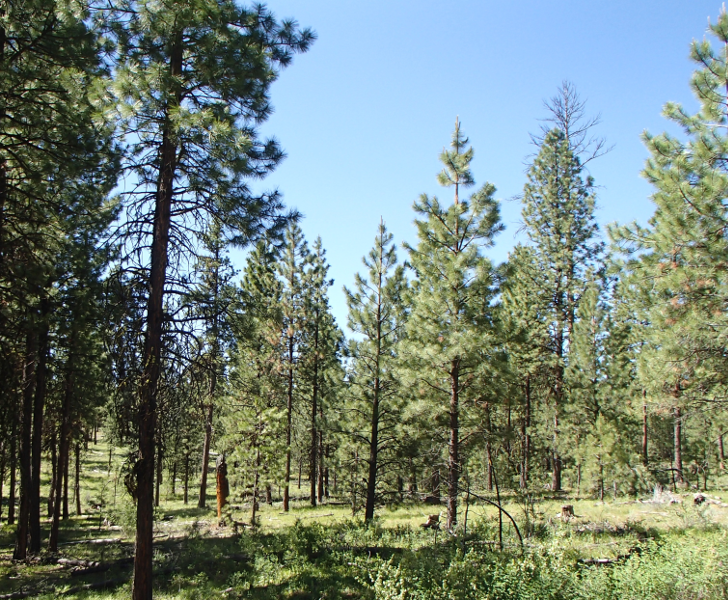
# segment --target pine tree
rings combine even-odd
[[[583,178],[581,162],[571,150],[569,140],[563,131],[555,129],[547,133],[528,173],[528,181],[524,189],[522,214],[526,231],[535,255],[537,267],[542,276],[541,287],[544,293],[540,296],[548,303],[539,309],[546,314],[550,338],[548,352],[550,360],[550,409],[552,414],[551,435],[552,490],[561,490],[562,451],[559,439],[559,422],[567,396],[564,377],[579,301],[585,287],[584,276],[585,270],[594,264],[600,252],[600,245],[596,240],[597,225],[594,216],[595,202],[592,177]]]
[[[137,176],[138,186],[128,196],[130,245],[149,249],[149,254],[129,252],[148,272],[145,342],[139,404],[139,455],[135,468],[137,480],[137,530],[133,595],[136,600],[152,598],[153,487],[158,383],[163,353],[162,339],[165,317],[165,289],[175,283],[171,276],[183,252],[194,248],[198,227],[214,216],[241,244],[255,238],[266,228],[282,224],[280,199],[276,194],[254,197],[245,181],[268,174],[282,158],[282,151],[274,140],[260,141],[255,126],[270,115],[269,90],[280,69],[290,63],[293,52],[305,51],[315,36],[308,30],[301,30],[291,21],[278,22],[263,6],[243,10],[230,0],[183,1],[167,4],[146,0],[120,0],[115,25],[119,46],[116,91],[126,133],[131,133],[129,170]]]
[[[725,90],[728,83],[728,15],[724,8],[717,21],[708,27],[718,46],[709,40],[693,41],[690,58],[698,65],[690,84],[702,107],[696,114],[691,114],[679,104],[667,103],[663,115],[682,129],[684,137],[644,134],[643,139],[650,153],[643,175],[655,189],[652,197],[656,210],[645,229],[636,225],[611,230],[612,236],[632,258],[625,265],[625,277],[636,290],[634,297],[640,308],[640,317],[648,326],[643,329],[647,344],[639,354],[639,378],[652,405],[660,411],[673,413],[673,462],[678,483],[684,484],[684,427],[694,404],[711,406],[724,396],[728,380],[724,357],[726,350],[724,332],[726,325],[725,303],[728,296],[728,282],[725,271],[728,249],[725,231],[728,215],[724,199],[728,193],[728,171],[725,166],[728,153],[728,136],[724,133],[728,117],[725,102]]]
[[[369,430],[356,435],[362,438],[368,448],[368,468],[365,515],[365,521],[373,520],[378,477],[382,469],[381,454],[387,450],[392,453],[396,438],[396,427],[402,414],[397,405],[399,383],[395,368],[397,352],[395,348],[403,336],[406,313],[402,296],[406,285],[403,266],[397,264],[396,251],[391,237],[381,220],[374,247],[362,261],[368,269],[368,278],[355,275],[355,292],[344,288],[349,311],[348,325],[353,332],[362,336],[362,340],[352,340],[349,345],[349,355],[353,360],[349,381],[357,396],[364,400],[364,408],[359,416],[363,419],[368,418]]]
[[[412,367],[412,377],[418,386],[432,395],[444,410],[448,422],[447,479],[448,497],[447,528],[452,529],[457,521],[457,502],[462,466],[460,424],[461,410],[483,364],[480,352],[492,345],[486,326],[489,318],[492,293],[492,266],[480,253],[480,247],[491,245],[493,238],[501,229],[498,203],[493,198],[495,188],[487,183],[467,199],[460,199],[460,188],[470,187],[474,182],[470,169],[473,153],[456,120],[450,151],[445,149],[439,157],[446,167],[437,177],[442,185],[455,188],[454,203],[446,208],[436,198],[423,194],[414,205],[415,212],[422,218],[415,221],[419,240],[417,247],[407,246],[417,278],[413,285],[411,296],[412,310],[407,329],[408,340],[407,349]]]
[[[287,410],[285,483],[284,488],[283,509],[287,512],[290,508],[290,484],[293,426],[294,395],[304,332],[304,281],[305,271],[310,260],[310,253],[302,232],[298,224],[292,223],[286,230],[282,252],[277,265],[278,272],[283,282],[282,302],[283,322],[283,332],[286,342],[285,354],[287,377]]]

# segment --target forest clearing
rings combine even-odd
[[[512,93],[501,94],[515,111],[509,120],[479,111],[463,121],[453,109],[449,139],[428,140],[427,174],[401,178],[400,168],[422,145],[401,135],[394,151],[378,138],[369,151],[391,178],[379,188],[393,212],[406,205],[409,234],[396,242],[383,214],[355,212],[372,207],[361,191],[372,178],[347,173],[344,185],[330,185],[343,169],[332,166],[360,147],[336,126],[313,133],[298,100],[315,88],[318,107],[342,73],[328,65],[298,81],[291,134],[308,130],[302,155],[331,135],[321,155],[289,183],[291,196],[315,179],[315,202],[327,204],[331,237],[371,232],[365,247],[344,241],[342,253],[364,256],[339,288],[341,305],[335,310],[333,269],[321,235],[308,237],[304,212],[286,204],[278,186],[266,187],[286,154],[268,128],[275,82],[319,44],[317,31],[260,5],[227,0],[0,0],[0,598],[363,598],[374,599],[728,599],[728,182],[728,12],[725,8],[689,46],[691,103],[665,102],[661,134],[642,129],[640,163],[629,176],[642,177],[653,212],[646,222],[600,222],[601,166],[616,152],[602,131],[602,120],[571,81],[562,79],[527,129]],[[495,180],[509,179],[505,168],[491,169],[504,141],[482,140],[488,159],[480,163],[462,122],[517,123],[529,151],[510,158],[518,190],[504,198],[480,168]],[[346,114],[373,127],[387,111],[362,102]],[[390,87],[363,69],[360,82],[390,100]],[[470,3],[466,9],[481,20],[505,3]],[[482,50],[475,72],[499,62],[500,49]],[[432,113],[406,108],[402,120],[427,115],[414,129],[431,127]],[[434,30],[447,23],[439,4],[428,8]],[[396,81],[415,72],[405,61],[393,69]],[[644,4],[625,1],[610,23]],[[504,230],[516,224],[516,234],[498,256]],[[430,82],[436,69],[421,62],[420,80]],[[353,62],[367,44],[346,42]],[[580,56],[570,47],[555,63]],[[343,19],[359,28],[363,15]],[[342,58],[322,41],[331,60]],[[433,46],[422,35],[417,49]]]
[[[404,498],[381,510],[375,522],[366,525],[360,509],[354,517],[349,503],[333,497],[314,509],[304,501],[294,501],[290,513],[283,512],[280,499],[260,506],[259,527],[252,529],[244,524],[250,514],[250,499],[225,511],[218,522],[212,494],[208,510],[183,503],[180,480],[174,495],[168,481],[163,488],[155,522],[155,598],[186,599],[219,598],[476,598],[509,599],[532,598],[600,598],[688,599],[728,597],[728,573],[723,565],[728,558],[728,493],[725,488],[704,493],[710,501],[695,505],[696,491],[674,493],[668,490],[639,499],[608,499],[603,502],[564,494],[556,498],[547,492],[527,498],[505,497],[502,505],[514,517],[523,536],[522,546],[506,518],[500,548],[498,510],[473,498],[470,503],[467,529],[452,535],[443,530],[422,528],[429,515],[443,507]],[[62,523],[58,553],[43,554],[27,563],[12,562],[13,535],[7,526],[0,533],[0,598],[127,598],[130,592],[134,526],[134,509],[121,480],[122,453],[116,450],[110,467],[108,446],[101,441],[82,453],[80,488],[82,515],[75,514],[73,485],[69,518]],[[561,508],[572,505],[575,516],[563,519]],[[305,486],[293,494],[305,495]]]

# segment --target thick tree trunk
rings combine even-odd
[[[675,480],[678,487],[682,487],[685,485],[685,481],[683,473],[682,448],[681,443],[682,433],[682,417],[680,407],[674,407],[674,460],[676,472]]]
[[[79,516],[82,514],[81,500],[80,487],[80,453],[81,447],[80,442],[77,441],[75,449],[75,470],[74,489],[74,493],[76,508],[76,515]]]
[[[207,479],[209,464],[209,460],[212,432],[212,425],[214,406],[211,396],[206,418],[205,427],[205,433],[203,445],[203,452],[201,472],[201,479],[198,502],[198,508],[206,508],[207,483]]]
[[[41,301],[40,316],[40,327],[38,339],[38,364],[36,370],[36,380],[33,413],[32,448],[31,482],[29,516],[30,549],[31,553],[39,553],[41,549],[40,498],[43,413],[45,404],[46,390],[49,326],[47,318],[50,311],[50,300],[45,296]]]
[[[132,600],[152,600],[153,554],[153,517],[155,440],[157,417],[157,388],[160,371],[162,337],[164,316],[164,290],[168,260],[168,250],[175,175],[177,164],[177,148],[172,131],[173,127],[170,114],[181,102],[180,92],[174,98],[175,106],[167,106],[162,134],[162,143],[159,156],[159,172],[155,205],[147,313],[147,317],[139,411],[139,453],[135,467],[137,478],[137,521],[135,547],[134,576],[132,591]],[[183,32],[179,31],[175,36],[170,50],[170,75],[176,79],[182,72],[183,50]]]
[[[459,444],[459,358],[452,361],[450,374],[451,386],[450,408],[449,412],[450,436],[448,447],[448,497],[447,520],[447,529],[452,530],[457,523],[457,503],[460,469]]]
[[[35,334],[32,330],[27,335],[25,357],[24,355],[22,384],[23,390],[23,398],[21,418],[20,453],[20,499],[16,543],[13,556],[14,560],[22,560],[27,559],[30,509],[30,497],[32,493],[32,427],[34,390],[36,359],[36,341]]]
[[[61,421],[55,483],[54,491],[53,514],[48,545],[49,552],[56,553],[58,549],[59,526],[61,515],[61,509],[64,480],[64,466],[68,461],[68,454],[70,430],[70,412],[74,391],[74,370],[73,355],[71,354],[67,360],[64,387],[64,398],[60,417]],[[70,345],[75,345],[75,337],[70,335]]]

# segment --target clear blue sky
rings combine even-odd
[[[598,219],[602,226],[611,222],[646,221],[652,213],[651,188],[639,175],[647,154],[639,138],[642,132],[674,131],[660,114],[665,101],[680,101],[692,111],[698,106],[687,85],[694,67],[688,57],[690,41],[703,38],[709,17],[715,20],[722,4],[714,0],[610,0],[599,2],[552,0],[434,2],[430,1],[271,0],[267,5],[279,17],[291,17],[317,31],[318,39],[308,53],[296,57],[271,90],[275,113],[261,130],[278,138],[289,156],[262,187],[279,187],[287,203],[306,215],[301,225],[309,242],[321,236],[335,281],[329,296],[339,326],[346,327],[346,307],[341,286],[352,286],[355,272],[364,270],[360,258],[370,250],[381,215],[400,248],[402,240],[416,242],[411,204],[423,192],[449,200],[452,192],[437,185],[438,154],[448,142],[457,115],[476,152],[472,167],[478,185],[490,180],[496,187],[506,228],[487,255],[501,263],[513,245],[520,217],[520,203],[510,200],[521,192],[525,179],[525,164],[534,149],[528,138],[545,115],[543,100],[554,95],[562,80],[570,80],[587,102],[587,112],[601,115],[602,121],[596,132],[615,146],[611,153],[589,164],[598,189]],[[234,254],[238,268],[242,268],[241,253]]]

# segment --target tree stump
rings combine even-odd
[[[218,457],[216,461],[216,474],[217,510],[218,519],[222,519],[222,509],[227,503],[227,498],[229,494],[229,485],[227,475],[227,468],[224,454]]]
[[[435,529],[439,529],[440,523],[440,518],[438,513],[434,515],[429,515],[426,522],[420,526],[425,529],[430,528]]]
[[[561,508],[561,518],[567,520],[575,517],[574,508],[573,510],[573,505],[563,505]]]

